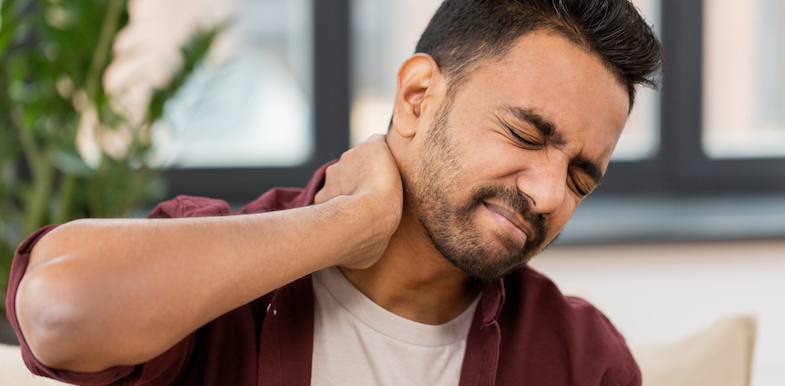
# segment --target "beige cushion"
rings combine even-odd
[[[64,383],[56,381],[50,379],[32,375],[27,368],[22,359],[20,347],[0,344],[0,386],[38,386],[67,385]]]
[[[756,318],[749,316],[738,316],[722,319],[678,341],[672,342],[632,346],[631,349],[642,371],[644,386],[749,386],[756,333]]]

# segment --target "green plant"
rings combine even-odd
[[[220,27],[196,33],[182,49],[183,64],[165,88],[155,90],[142,123],[134,123],[114,108],[102,84],[102,78],[112,58],[112,44],[118,32],[128,23],[127,0],[0,0],[0,237],[0,293],[3,299],[14,248],[22,239],[45,224],[60,223],[83,217],[118,217],[127,215],[132,209],[165,194],[158,171],[146,163],[151,150],[151,126],[162,116],[164,103],[174,95],[205,56]],[[96,162],[86,163],[76,148],[78,127],[91,123],[105,134],[120,138],[124,145],[120,153],[100,152]]]

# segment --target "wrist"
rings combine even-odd
[[[337,261],[331,265],[370,266],[385,250],[390,238],[397,227],[400,216],[396,215],[394,210],[385,210],[377,198],[367,194],[347,196],[338,196],[322,204],[326,217],[325,229],[333,233],[332,239],[335,243],[336,251],[335,257]]]

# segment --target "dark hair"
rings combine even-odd
[[[530,32],[548,30],[562,35],[587,50],[597,54],[628,90],[631,109],[635,95],[635,86],[639,84],[655,88],[659,87],[663,61],[662,47],[649,26],[634,6],[627,0],[445,0],[432,18],[417,44],[416,52],[429,54],[437,63],[450,82],[450,88],[458,88],[467,75],[484,59],[503,57],[515,39]]]

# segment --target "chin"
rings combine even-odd
[[[511,240],[502,238],[489,243],[481,247],[475,243],[468,249],[466,244],[459,248],[441,248],[437,244],[437,248],[446,259],[469,276],[477,281],[488,282],[496,281],[526,265],[530,259],[530,255],[526,253],[526,246],[522,246],[518,243]]]
[[[494,282],[512,273],[526,265],[526,262],[502,268],[495,266],[482,265],[471,267],[458,267],[465,273],[475,281],[484,282]]]

